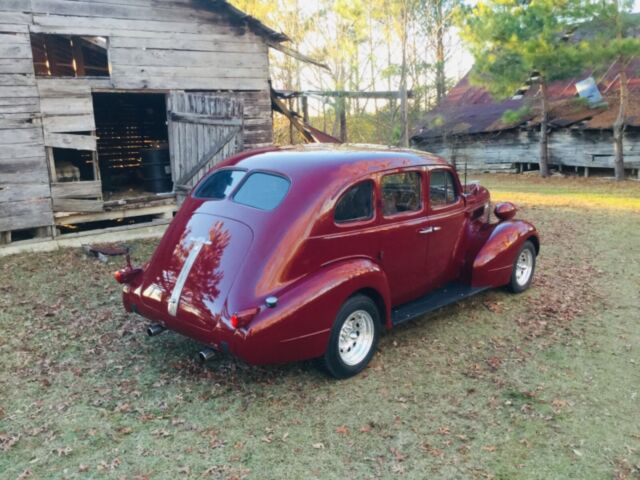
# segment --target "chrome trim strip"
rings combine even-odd
[[[177,313],[179,303],[184,285],[192,267],[198,255],[205,244],[209,244],[211,243],[200,240],[193,240],[194,244],[180,272],[168,303],[168,314],[175,317]]]

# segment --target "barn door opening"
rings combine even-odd
[[[209,169],[227,157],[243,150],[243,104],[241,100],[226,98],[209,93],[171,92],[167,101],[169,140],[174,188],[180,202],[184,196],[202,177]]]
[[[154,93],[99,93],[93,92],[93,102],[98,140],[97,147],[104,200],[111,203],[115,202],[150,201],[173,190],[171,180],[166,119],[165,95]]]

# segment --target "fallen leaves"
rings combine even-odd
[[[0,451],[6,452],[17,443],[19,439],[19,435],[15,435],[0,433]]]

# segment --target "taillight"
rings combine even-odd
[[[133,282],[138,275],[142,273],[143,270],[140,268],[130,268],[126,267],[113,273],[114,278],[118,283],[123,284],[129,284]]]
[[[257,306],[256,308],[247,309],[240,312],[235,313],[230,317],[229,321],[232,328],[235,329],[241,328],[249,324],[251,321],[260,310]]]

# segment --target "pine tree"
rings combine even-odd
[[[472,81],[483,85],[497,98],[510,98],[527,80],[537,84],[541,122],[540,127],[540,175],[546,178],[549,174],[549,159],[548,136],[549,107],[548,84],[552,81],[571,77],[582,72],[590,54],[588,41],[575,42],[570,40],[567,34],[579,24],[592,18],[591,2],[587,0],[485,0],[463,10],[458,18],[462,38],[475,59]]]

